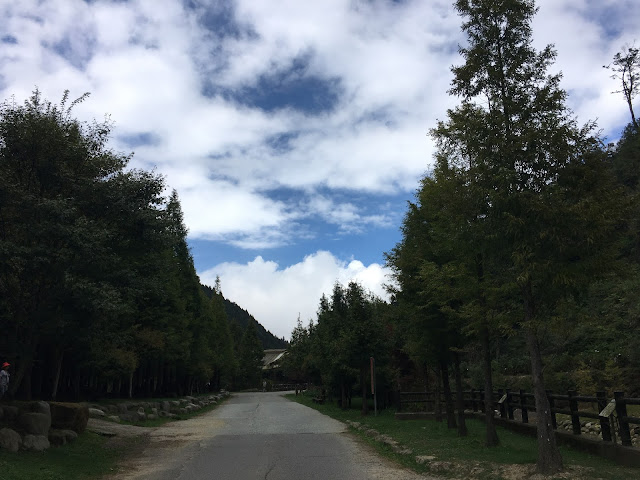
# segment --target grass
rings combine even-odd
[[[0,450],[0,478],[15,480],[76,480],[98,478],[115,471],[118,462],[124,454],[134,451],[144,440],[140,438],[127,438],[115,443],[109,439],[87,431],[82,434],[73,442],[64,446],[49,449],[44,452],[32,452],[20,451],[16,453]]]
[[[468,437],[458,437],[456,431],[447,428],[446,423],[433,420],[396,420],[392,409],[379,411],[377,417],[373,417],[373,410],[367,418],[360,415],[360,404],[354,398],[352,409],[344,411],[333,403],[313,404],[311,397],[287,395],[289,399],[301,403],[339,420],[360,422],[366,428],[362,431],[350,426],[350,430],[385,456],[420,473],[429,473],[460,478],[497,479],[513,478],[514,473],[522,471],[522,478],[531,473],[537,457],[537,444],[535,438],[524,436],[499,427],[498,432],[501,444],[497,449],[484,447],[484,424],[478,420],[467,419]],[[640,469],[620,466],[608,460],[563,446],[561,452],[569,476],[560,476],[556,478],[577,478],[586,479],[623,480],[640,477]],[[389,435],[401,445],[413,451],[410,455],[397,453],[390,446],[375,440],[364,431],[371,428],[382,434]],[[416,462],[416,456],[434,456],[434,460],[421,465]]]

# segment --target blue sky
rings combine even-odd
[[[317,1],[297,0],[163,0],[0,0],[0,97],[23,101],[37,85],[47,98],[56,102],[68,88],[73,99],[88,91],[92,96],[74,110],[81,119],[103,119],[107,113],[114,123],[112,146],[116,151],[135,152],[131,167],[154,169],[165,176],[168,186],[177,190],[184,209],[194,261],[202,282],[211,285],[219,274],[224,295],[244,307],[276,335],[288,337],[299,315],[305,322],[314,317],[321,294],[329,292],[334,282],[355,279],[383,298],[386,279],[383,252],[391,250],[400,237],[399,228],[408,201],[432,163],[433,145],[427,133],[457,100],[446,95],[451,79],[450,66],[459,63],[460,23],[450,1],[330,0]],[[559,55],[553,69],[562,70],[569,105],[582,123],[594,118],[608,137],[614,140],[629,117],[622,97],[610,93],[618,87],[603,67],[623,45],[636,41],[640,22],[640,3],[635,0],[541,0],[533,28],[536,48],[553,42]]]

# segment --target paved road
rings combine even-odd
[[[129,465],[129,471],[116,477],[120,479],[169,480],[242,480],[246,479],[285,480],[309,479],[334,480],[370,479],[411,480],[422,478],[413,473],[396,467],[354,441],[346,431],[345,425],[304,406],[287,400],[277,393],[241,393],[235,395],[223,405],[209,414],[184,422],[175,422],[170,429],[160,428],[153,433],[150,447],[143,455]]]

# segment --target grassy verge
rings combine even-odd
[[[359,422],[360,428],[350,426],[350,430],[385,456],[420,473],[430,473],[448,477],[499,480],[526,478],[534,472],[537,453],[536,439],[520,435],[499,427],[498,432],[501,444],[497,449],[484,447],[484,424],[477,420],[467,420],[469,435],[463,438],[457,436],[456,431],[448,429],[445,423],[428,420],[415,420],[399,421],[394,418],[394,410],[382,410],[375,418],[372,411],[368,417],[360,416],[360,409],[355,398],[352,409],[344,411],[334,404],[317,405],[312,402],[311,397],[287,395],[289,399],[303,404],[344,422]],[[566,447],[560,447],[567,471],[552,478],[622,480],[640,477],[640,469],[619,466],[605,459]],[[399,448],[394,448],[377,433],[390,437],[410,452],[398,453]],[[423,465],[418,462],[417,457],[422,457]]]
[[[118,460],[125,454],[136,450],[145,439],[139,438],[127,438],[116,442],[88,431],[79,436],[75,441],[67,445],[50,449],[44,452],[30,452],[22,451],[15,453],[0,450],[0,478],[16,480],[76,480],[98,478],[115,471]]]

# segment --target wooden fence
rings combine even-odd
[[[578,395],[576,391],[570,391],[565,395],[554,393],[547,390],[547,395],[551,409],[553,428],[557,428],[556,414],[563,414],[571,417],[573,435],[581,435],[581,427],[580,418],[594,419],[600,421],[602,440],[610,442],[614,440],[611,419],[617,418],[618,430],[622,446],[632,446],[630,425],[640,425],[640,418],[627,415],[627,405],[640,405],[640,398],[626,398],[623,392],[614,392],[614,398],[610,401],[604,392],[597,392],[595,396]],[[516,392],[507,389],[492,392],[493,404],[491,408],[499,413],[500,417],[514,421],[514,411],[520,409],[519,420],[523,423],[529,423],[529,412],[536,410],[533,394],[520,390]],[[398,398],[398,403],[397,407],[399,412],[411,405],[425,405],[425,411],[435,411],[436,394],[432,392],[400,392]],[[475,412],[484,411],[484,392],[480,390],[463,391],[464,409]],[[591,410],[580,410],[581,404],[591,404]],[[452,392],[452,398],[455,404],[455,392]],[[443,394],[438,400],[443,403]],[[592,411],[595,406],[597,412]]]

